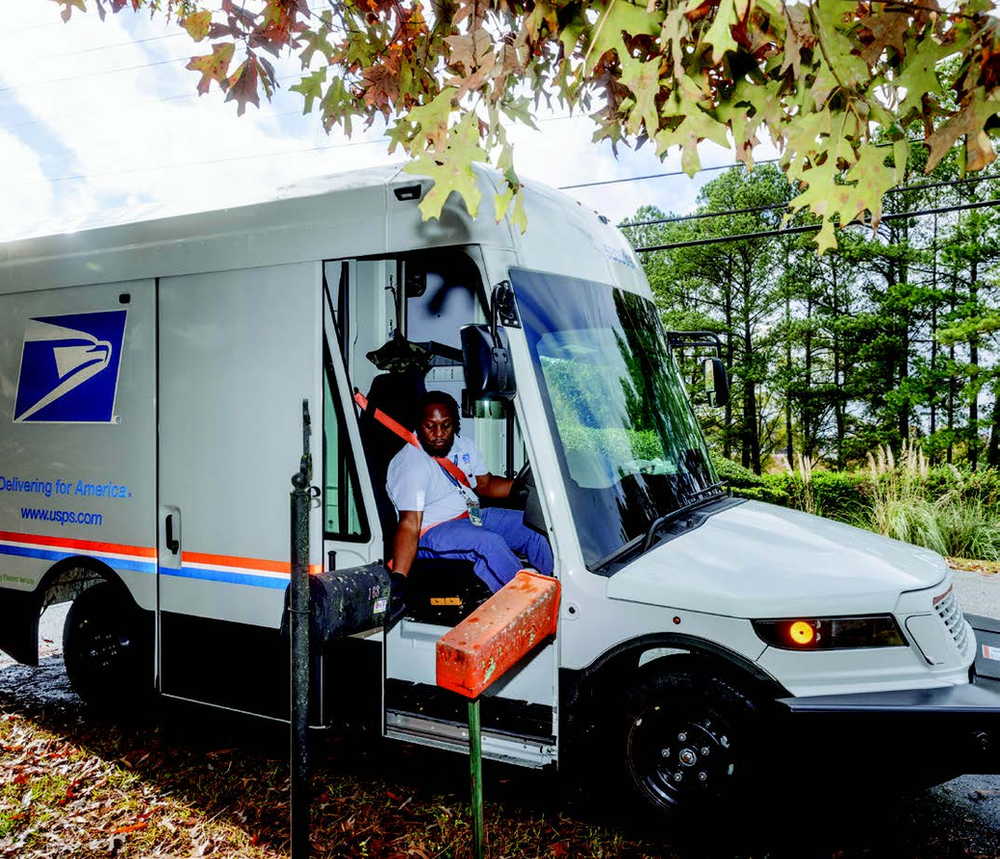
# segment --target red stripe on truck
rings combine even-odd
[[[20,533],[4,531],[0,531],[0,540],[25,543],[35,545],[73,549],[90,552],[130,555],[151,558],[157,558],[157,550],[153,547],[140,547],[96,541],[91,541]]]

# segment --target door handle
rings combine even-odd
[[[173,515],[169,514],[166,518],[165,529],[166,527],[166,544],[169,551],[174,555],[178,554],[180,545],[179,540],[175,539],[173,533]]]

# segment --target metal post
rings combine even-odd
[[[474,846],[474,859],[483,859],[484,853],[483,787],[482,780],[481,730],[480,715],[480,702],[478,697],[468,702],[469,728],[470,767],[471,780]]]
[[[309,856],[310,786],[308,743],[308,729],[310,694],[310,626],[309,557],[309,511],[311,496],[311,456],[309,451],[310,419],[307,401],[303,401],[303,451],[299,471],[292,477],[291,508],[291,582],[290,589],[291,687],[291,768],[290,823],[291,859],[305,859]]]

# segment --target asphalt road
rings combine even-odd
[[[906,785],[895,782],[892,772],[870,774],[865,761],[845,761],[845,765],[878,781],[877,800],[845,797],[843,803],[828,804],[800,816],[782,813],[782,797],[775,797],[775,818],[767,836],[767,847],[745,855],[771,856],[892,857],[1000,857],[1000,775],[966,775],[929,790],[907,793]],[[0,692],[22,694],[73,709],[82,706],[68,685],[61,667],[61,631],[67,607],[59,606],[46,611],[40,625],[40,646],[44,664],[38,671],[16,665],[0,653]],[[1000,575],[955,571],[955,589],[965,612],[1000,618]],[[929,756],[946,754],[946,738],[928,737],[927,748],[914,749],[914,755]],[[823,780],[823,774],[804,770],[805,779]],[[744,855],[743,850],[728,855]]]

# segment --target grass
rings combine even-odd
[[[924,496],[929,469],[923,453],[917,445],[904,443],[898,459],[894,458],[891,448],[886,446],[869,455],[869,476],[872,503],[868,526],[878,533],[933,550],[947,556],[981,559],[987,561],[1000,561],[1000,522],[995,509],[969,489],[961,472],[952,468],[953,487],[933,501]]]

